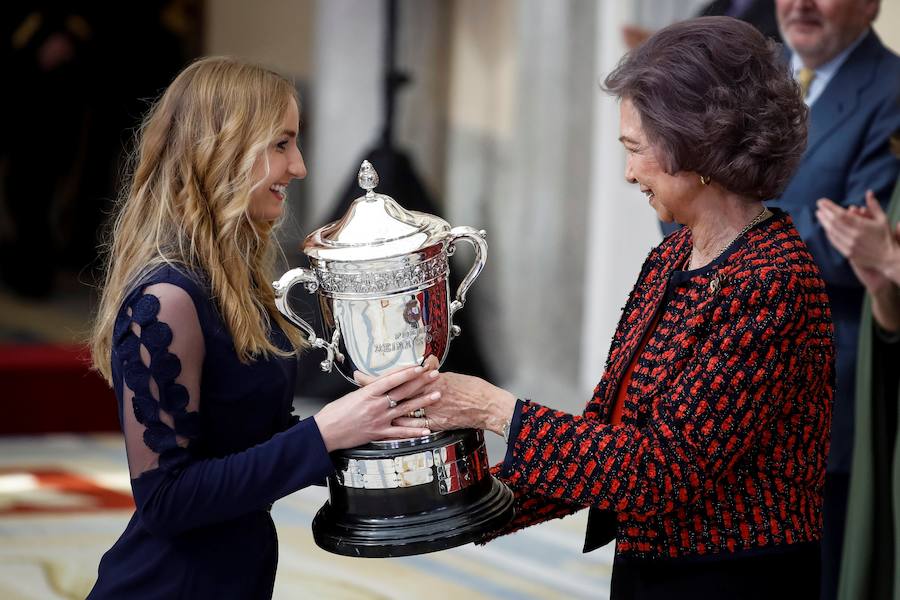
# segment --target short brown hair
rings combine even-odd
[[[643,44],[626,55],[604,81],[603,88],[617,97],[629,99],[637,110],[649,142],[655,146],[660,162],[668,172],[693,171],[709,177],[732,192],[762,200],[778,197],[791,177],[806,146],[808,110],[782,56],[781,46],[767,39],[752,26],[731,17],[703,17],[677,23],[659,31]]]

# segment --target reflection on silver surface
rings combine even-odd
[[[373,299],[353,299],[325,298],[321,301],[328,306],[332,319],[324,319],[327,335],[340,330],[340,349],[347,359],[337,364],[343,374],[351,377],[354,369],[370,374],[383,373],[397,368],[422,364],[429,355],[434,355],[442,362],[446,354],[448,337],[446,313],[435,315],[434,311],[446,310],[446,303],[434,302],[433,296],[447,297],[447,286],[445,281],[441,281],[428,288],[418,292]]]
[[[335,321],[339,324],[348,355],[356,366],[365,372],[384,372],[399,367],[419,364],[426,358],[423,354],[426,346],[426,338],[431,336],[421,318],[422,310],[419,301],[414,294],[403,295],[373,300],[333,300]],[[411,323],[405,316],[413,311],[418,315]]]
[[[311,269],[299,268],[287,272],[274,284],[277,308],[305,333],[311,346],[325,350],[326,358],[321,364],[323,370],[330,371],[336,363],[341,374],[352,383],[355,369],[376,377],[396,368],[420,364],[432,354],[443,364],[451,340],[461,332],[453,322],[453,315],[464,306],[467,291],[484,267],[487,255],[486,232],[469,227],[453,227],[436,216],[405,210],[390,197],[374,191],[379,176],[366,160],[359,171],[359,184],[367,192],[355,201],[340,220],[318,229],[307,237],[302,250],[310,259]],[[293,312],[287,301],[289,290],[296,284],[303,284],[307,292],[318,294],[325,330],[322,337],[304,320]],[[459,240],[471,244],[475,250],[475,260],[451,302],[448,284],[449,260]]]
[[[392,449],[409,448],[422,445],[447,437],[448,431],[438,431],[425,436],[410,438],[396,439],[373,441],[368,445],[381,449]]]
[[[377,489],[390,489],[425,485],[437,480],[439,493],[443,495],[451,494],[475,484],[489,475],[488,459],[483,437],[478,437],[480,444],[471,450],[459,442],[442,447],[389,458],[345,458],[336,460],[336,480],[339,485],[350,488]]]

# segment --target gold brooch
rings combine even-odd
[[[718,293],[727,282],[727,276],[718,274],[713,276],[709,282],[709,291],[714,295]]]

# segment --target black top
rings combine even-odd
[[[299,420],[291,414],[296,359],[275,357],[242,364],[236,355],[232,339],[201,279],[167,266],[154,271],[126,297],[115,325],[112,356],[113,379],[128,456],[136,509],[124,533],[101,560],[98,581],[88,598],[154,598],[271,598],[277,559],[277,540],[269,509],[274,501],[312,483],[321,482],[333,469],[314,419]],[[270,338],[282,349],[290,349],[287,337],[274,325]]]

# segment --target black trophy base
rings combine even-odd
[[[385,517],[356,517],[334,510],[331,503],[327,502],[317,513],[312,525],[315,543],[322,549],[340,555],[369,558],[401,557],[438,551],[462,545],[477,540],[489,532],[504,526],[510,522],[514,514],[514,500],[512,492],[503,484],[490,476],[489,491],[474,503],[456,507],[442,507],[436,510],[413,515]]]
[[[510,522],[514,513],[513,492],[490,474],[483,432],[475,429],[461,429],[454,431],[442,431],[421,438],[373,443],[332,453],[336,473],[328,478],[328,500],[312,521],[313,537],[320,548],[339,555],[383,558],[435,552],[474,541]]]

